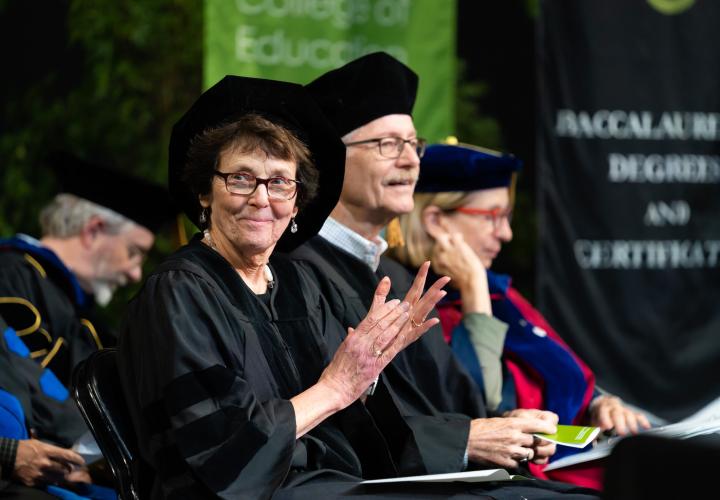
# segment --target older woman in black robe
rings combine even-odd
[[[367,318],[347,334],[331,314],[317,286],[302,266],[271,255],[277,244],[288,250],[315,234],[336,202],[342,183],[344,147],[299,85],[278,82],[228,76],[201,96],[174,128],[170,143],[170,189],[189,217],[204,230],[155,270],[130,305],[120,345],[120,370],[127,401],[138,434],[141,455],[154,472],[152,498],[264,498],[278,489],[311,480],[394,476],[404,463],[419,462],[402,420],[381,391],[366,404],[360,401],[373,381],[396,353],[438,321],[409,322],[410,314],[422,319],[442,295],[443,279],[420,299],[425,273],[420,276],[407,301],[385,301],[391,283],[385,279],[378,287],[375,302]]]

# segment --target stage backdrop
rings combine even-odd
[[[420,75],[419,97],[413,113],[418,134],[434,142],[454,133],[455,40],[455,2],[437,2],[433,0],[205,0],[204,82],[206,89],[227,74],[233,74],[283,80],[305,84],[321,74],[367,53],[383,49],[409,66]]]
[[[537,266],[538,304],[558,331],[595,370],[603,387],[664,417],[677,418],[688,414],[720,394],[720,29],[720,2],[687,0],[542,0],[538,25],[539,97],[539,219],[540,241]]]

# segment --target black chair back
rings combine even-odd
[[[696,498],[691,491],[700,491],[705,492],[698,498],[711,497],[718,493],[714,483],[714,469],[720,461],[720,437],[717,433],[683,440],[649,435],[640,435],[623,439],[614,448],[606,463],[603,498],[610,500],[635,500]]]
[[[126,405],[118,373],[116,349],[104,349],[94,353],[76,367],[73,376],[73,396],[89,428],[96,440],[108,463],[117,484],[117,489],[121,500],[140,500],[142,490],[140,482],[143,466],[137,447],[137,440]]]

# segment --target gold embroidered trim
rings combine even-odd
[[[96,330],[94,326],[88,319],[82,318],[81,317],[81,322],[90,332],[98,348],[99,349],[103,349],[103,346],[100,340]]]
[[[38,331],[40,333],[43,335],[44,335],[48,342],[48,344],[51,344],[52,342],[52,338],[48,331],[43,328],[39,328]]]
[[[59,349],[64,342],[64,338],[59,337],[56,342],[49,354],[42,360],[41,365],[44,369],[49,364],[52,359],[57,353]]]
[[[16,330],[16,334],[20,337],[32,333],[39,328],[41,321],[40,313],[36,307],[26,299],[19,297],[0,297],[0,304],[19,304],[28,308],[35,316],[35,322],[31,326],[22,329]]]
[[[46,349],[42,349],[40,350],[34,351],[30,353],[30,357],[33,359],[43,356],[46,354],[47,354],[48,350]]]
[[[42,277],[43,278],[47,278],[47,274],[46,272],[40,263],[34,258],[30,255],[26,253],[24,256],[25,260],[35,267],[36,269]]]

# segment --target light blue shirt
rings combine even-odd
[[[381,255],[385,252],[388,247],[387,243],[382,237],[378,236],[374,242],[367,239],[329,216],[319,232],[320,236],[368,265],[373,271],[377,271]]]

